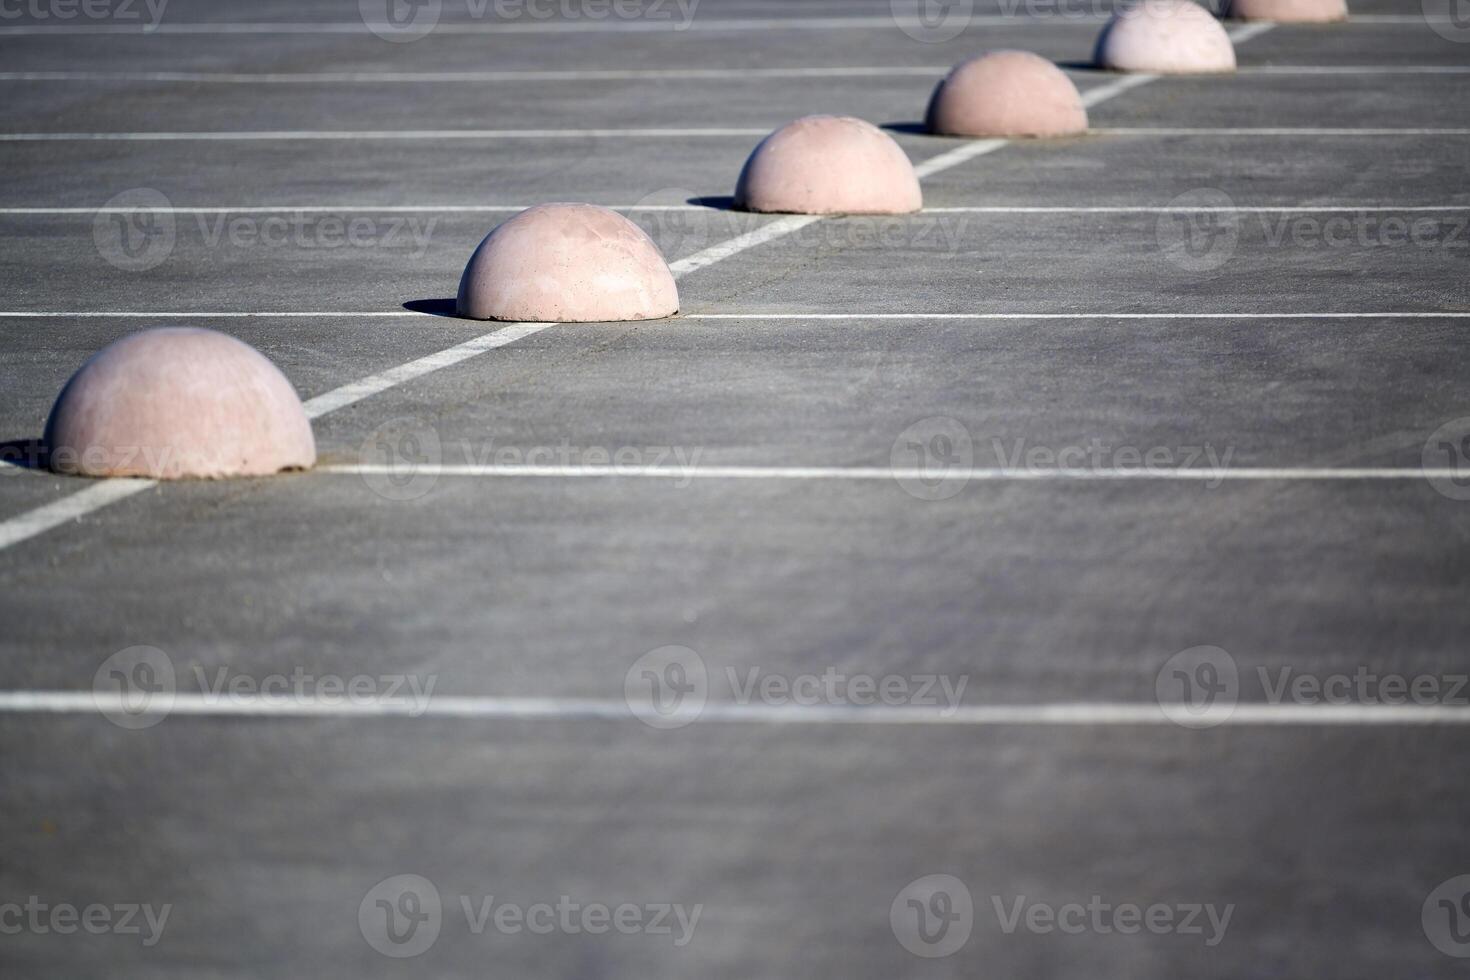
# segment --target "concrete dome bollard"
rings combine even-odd
[[[43,438],[51,470],[95,477],[208,478],[266,475],[289,469],[307,468],[315,464],[316,450],[310,423],[294,387],[268,359],[240,340],[211,330],[187,327],[161,327],[126,336],[89,358],[64,386],[51,411]]]
[[[651,238],[633,222],[609,209],[588,204],[554,203],[529,208],[495,228],[475,250],[464,271],[457,296],[457,314],[467,318],[538,322],[591,322],[654,319],[672,316],[679,308],[678,291],[668,264]]]
[[[1233,45],[1224,28],[1213,15],[1191,0],[1143,0],[1114,15],[1099,37],[1093,59],[1099,67],[1122,71],[1169,74],[1218,73],[1235,71],[1236,63]]]
[[[757,212],[815,214],[899,214],[915,212],[922,208],[922,193],[911,163],[897,143],[886,133],[866,121],[849,117],[818,115],[801,118],[778,129],[758,145],[745,164],[735,190],[734,205],[737,209]]]
[[[1003,138],[1060,136],[1085,132],[1088,126],[1087,114],[1077,90],[1070,78],[1050,61],[1025,51],[998,51],[966,60],[955,67],[934,91],[926,116],[926,129],[938,135]]]

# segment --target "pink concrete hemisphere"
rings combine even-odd
[[[895,141],[872,124],[856,118],[817,115],[801,118],[775,131],[758,145],[745,164],[735,190],[734,207],[754,212],[815,214],[905,214],[922,208],[922,192],[910,161]]]
[[[1231,0],[1227,15],[1236,19],[1291,23],[1321,23],[1348,20],[1349,12],[1345,0]]]
[[[312,466],[317,458],[313,433],[296,391],[278,369],[254,348],[228,335],[201,328],[168,327],[145,330],[122,338],[88,359],[66,384],[51,410],[44,439],[53,471],[98,477],[209,478],[264,475]]]
[[[1212,14],[1191,0],[1144,0],[1114,15],[1098,39],[1094,59],[1098,66],[1121,71],[1174,74],[1231,72],[1237,67],[1233,45],[1225,30]]]
[[[611,210],[589,204],[557,203],[534,206],[499,225],[482,241],[468,263],[459,285],[457,314],[468,318],[534,322],[591,322],[654,319],[675,315],[679,307],[677,288],[669,268],[656,244],[633,222]]]
[[[954,68],[935,90],[927,112],[926,128],[934,134],[974,137],[1051,137],[1084,132],[1088,126],[1087,114],[1076,87],[1063,71],[1042,57],[1025,51],[999,51],[968,59]]]

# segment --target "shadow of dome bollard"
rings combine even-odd
[[[850,117],[815,115],[793,121],[767,136],[753,151],[738,178],[733,207],[754,212],[826,215],[845,214],[907,214],[922,208],[922,193],[911,162],[895,141],[886,133],[866,121]]]
[[[1324,23],[1348,20],[1349,12],[1345,0],[1229,0],[1225,16],[1239,20],[1287,23]]]
[[[1232,72],[1237,67],[1232,41],[1215,16],[1191,0],[1142,0],[1113,16],[1098,38],[1094,58],[1096,66],[1119,71],[1167,74],[1199,74]]]
[[[285,470],[310,468],[317,460],[312,428],[295,389],[274,364],[248,344],[220,332],[193,327],[159,327],[125,336],[89,358],[64,386],[50,413],[43,442],[53,472],[98,477],[146,477],[158,479],[215,478],[270,475]]]
[[[607,208],[581,203],[550,203],[529,208],[496,227],[478,246],[463,272],[456,303],[457,315],[473,319],[530,322],[593,322],[655,319],[673,316],[679,309],[678,291],[668,265],[654,241],[631,220]]]
[[[1061,69],[1042,57],[1026,51],[999,51],[971,58],[957,65],[935,89],[926,114],[926,130],[937,135],[1002,138],[1063,136],[1086,132],[1088,125],[1087,114],[1075,85]]]

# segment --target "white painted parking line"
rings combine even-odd
[[[676,278],[710,265],[760,244],[788,235],[821,220],[821,216],[801,215],[788,215],[752,231],[705,249],[693,255],[670,263],[669,268]]]
[[[117,479],[91,482],[83,490],[0,522],[0,551],[51,529],[76,520],[98,509],[140,493],[156,485],[156,481],[147,480]]]
[[[1237,74],[1280,76],[1312,76],[1316,75],[1333,76],[1422,75],[1449,75],[1470,74],[1470,65],[1396,65],[1269,66],[1242,66],[1237,69]]]
[[[315,419],[381,392],[503,346],[510,344],[556,325],[552,323],[512,323],[465,342],[353,382],[307,400],[302,404],[308,417]]]
[[[294,85],[298,84],[455,84],[565,81],[569,82],[689,80],[749,80],[806,78],[941,77],[950,71],[952,65],[923,65],[915,66],[816,66],[697,68],[439,71],[273,72],[139,71],[91,71],[69,70],[0,72],[0,82],[108,82]],[[1470,75],[1470,65],[1356,65],[1304,66],[1270,65],[1238,67],[1236,75],[1295,76]]]
[[[903,27],[925,27],[921,21],[885,15],[820,17],[692,19],[688,20],[598,20],[531,21],[493,20],[442,22],[434,26],[434,35],[614,33],[648,33],[897,30]],[[188,23],[129,24],[111,23],[32,24],[0,27],[0,38],[27,36],[122,35],[250,35],[369,34],[369,28],[361,21],[334,22]],[[968,23],[971,28],[1038,27],[1075,28],[1093,31],[1109,18],[1106,13],[1067,12],[1060,16],[971,15]],[[1333,29],[1370,26],[1399,26],[1424,27],[1436,24],[1459,24],[1449,16],[1429,15],[1354,14],[1347,22],[1331,25]]]
[[[1307,205],[1217,206],[1174,206],[1170,205],[1150,206],[989,206],[924,208],[923,214],[948,213],[1001,214],[1153,214],[1176,213],[1259,213],[1274,214],[1339,213],[1432,213],[1470,211],[1470,205],[1450,205],[1312,204]]]
[[[233,319],[252,318],[302,318],[335,317],[368,318],[429,317],[437,314],[408,310],[357,311],[106,311],[0,311],[0,319],[55,318],[142,318],[165,319],[202,318]]]
[[[1423,311],[1335,312],[1287,311],[1265,312],[1203,312],[1181,311],[1147,312],[1068,312],[1046,313],[1024,312],[937,312],[874,313],[854,311],[845,313],[697,313],[681,314],[682,319],[697,320],[847,320],[858,321],[881,320],[1135,320],[1162,319],[1166,320],[1307,319],[1453,319],[1470,318],[1470,311]]]
[[[947,73],[952,66],[852,66],[708,68],[452,71],[426,72],[279,72],[245,73],[185,71],[30,71],[0,72],[0,82],[112,82],[260,84],[459,83],[577,81],[668,80],[729,80],[868,77],[936,77]]]
[[[308,414],[315,418],[392,387],[554,325],[550,324],[514,324],[435,354],[359,380],[307,401]],[[786,216],[756,230],[716,244],[669,266],[677,278],[761,244],[778,239],[822,219],[818,216]],[[927,161],[923,176],[935,174],[1004,145],[1001,141],[984,140],[945,154],[941,161]],[[38,525],[36,519],[50,504],[0,523],[0,551],[7,536],[20,535],[9,543],[27,539],[56,524]],[[1092,105],[1153,80],[1154,76],[1135,76],[1122,79],[1092,94]],[[76,516],[106,506],[111,500],[103,496],[81,499],[80,493],[59,503],[70,505]],[[1252,25],[1231,33],[1238,40],[1262,33],[1272,25]],[[410,311],[376,311],[373,316],[430,315]],[[179,318],[172,314],[124,314],[135,317]],[[293,316],[324,316],[333,314],[297,312]],[[236,313],[243,317],[271,315],[260,313]],[[54,316],[54,314],[19,314],[23,316]],[[87,312],[85,316],[118,315]],[[511,337],[497,344],[496,337]]]
[[[1113,127],[1089,130],[1089,135],[1117,137],[1259,137],[1267,136],[1294,137],[1349,137],[1470,136],[1470,128],[1366,128],[1320,127],[1261,127],[1257,128],[1237,127],[1206,128],[1132,127]]]
[[[185,692],[156,696],[142,703],[119,692],[16,690],[0,692],[0,713],[152,718],[195,716],[250,718],[418,718],[547,721],[638,721],[628,701],[598,698],[435,695],[426,699],[369,699],[275,696],[268,694],[216,695]],[[690,713],[691,723],[809,725],[1025,726],[1040,727],[1140,726],[1180,729],[1176,711],[1151,702],[1063,702],[925,707],[921,706],[829,704],[811,705],[726,702],[713,701]],[[1470,725],[1470,707],[1438,703],[1372,704],[1240,703],[1217,707],[1211,719],[1215,727]]]
[[[509,20],[442,21],[433,27],[432,35],[671,33],[874,30],[928,29],[920,20],[887,14],[880,16],[752,18],[709,19],[696,16],[685,21],[674,18],[633,20]],[[154,25],[109,23],[37,24],[0,27],[0,37],[95,35],[254,35],[371,34],[369,27],[361,21],[330,22],[192,23],[165,22]],[[1001,15],[971,15],[967,23],[973,28],[1078,26],[1093,30],[1108,18],[1105,14],[1056,18],[1035,18]],[[391,35],[395,29],[391,25],[373,24],[380,31]]]
[[[1470,205],[1318,204],[1213,206],[1141,205],[954,206],[926,207],[918,214],[881,216],[886,221],[900,221],[935,214],[1024,214],[1028,215],[1214,213],[1308,214],[1313,213],[1438,213],[1470,211]],[[111,214],[221,215],[236,214],[469,214],[492,213],[516,214],[535,205],[529,203],[510,205],[379,205],[350,203],[339,205],[270,205],[130,207],[0,207],[0,216],[91,216]],[[602,205],[613,210],[628,213],[685,213],[728,214],[751,220],[780,219],[779,215],[745,212],[704,205],[648,205],[635,203]],[[841,220],[846,217],[870,219],[874,216],[831,216],[827,220]]]
[[[1461,479],[1466,474],[1451,468],[1398,467],[1357,467],[1345,468],[1299,467],[1084,468],[938,467],[928,468],[713,465],[647,466],[589,465],[508,465],[486,464],[423,465],[335,464],[317,467],[313,472],[328,475],[400,475],[410,468],[415,475],[467,478],[531,478],[576,479],[638,478],[683,481],[699,480],[896,481],[942,480],[952,484],[975,482],[1090,482],[1153,481],[1199,483],[1233,482],[1410,481]]]
[[[937,155],[914,166],[914,172],[921,180],[932,175],[952,168],[970,160],[1010,145],[1008,140],[993,139],[969,141],[953,149]]]
[[[158,142],[379,141],[622,139],[631,138],[685,140],[765,137],[777,126],[738,128],[589,129],[461,130],[388,130],[384,131],[308,130],[188,132],[56,132],[0,133],[0,142]],[[1348,138],[1470,135],[1470,128],[1438,128],[1220,127],[1216,128],[1130,127],[1091,128],[1086,135],[1094,137],[1329,137]],[[961,162],[1004,144],[1008,141],[974,141],[945,155]],[[1154,76],[1129,76],[1130,88],[1153,80]]]
[[[1112,312],[902,312],[881,313],[853,311],[849,312],[743,313],[680,313],[670,320],[846,320],[853,321],[918,320],[1141,320],[1364,319],[1470,319],[1470,311],[1349,311],[1199,312],[1192,311]],[[0,311],[0,319],[107,318],[158,319],[385,318],[442,318],[441,314],[402,309],[365,311]],[[677,278],[793,230],[792,225],[803,227],[819,219],[812,216],[794,216],[795,220],[777,230],[768,225],[762,231],[771,230],[771,235],[745,234],[669,265]]]
[[[190,132],[60,132],[0,133],[0,142],[72,142],[103,141],[143,142],[155,141],[176,142],[211,141],[384,141],[586,139],[690,139],[697,138],[762,137],[771,133],[772,127],[756,128],[717,128],[500,129],[400,130],[286,130]]]

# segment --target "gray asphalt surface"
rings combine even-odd
[[[714,720],[659,731],[634,718],[170,717],[134,731],[89,710],[47,714],[0,710],[0,971],[7,977],[894,977],[1453,977],[1464,970],[1438,886],[1470,870],[1462,726],[893,725]],[[1464,128],[1467,75],[1251,74],[1257,67],[1470,67],[1470,48],[1413,19],[1420,5],[1353,0],[1353,11],[1401,20],[1273,29],[1239,44],[1239,77],[1158,80],[1097,105],[1088,137],[1008,145],[924,180],[928,208],[1135,208],[1134,213],[941,210],[902,219],[831,218],[682,278],[683,317],[651,323],[559,325],[315,420],[322,466],[351,466],[409,444],[447,465],[617,452],[706,466],[881,468],[901,460],[911,437],[963,430],[972,467],[1001,467],[1016,453],[1097,447],[1240,467],[1415,469],[1470,431],[1466,352],[1470,136],[1108,134],[1112,128]],[[90,692],[111,655],[140,644],[166,652],[184,694],[215,678],[408,676],[442,698],[548,698],[621,705],[635,660],[670,644],[698,653],[715,708],[738,701],[746,678],[839,674],[964,682],[964,706],[1156,702],[1172,656],[1202,645],[1229,651],[1244,706],[1267,701],[1280,677],[1402,676],[1439,682],[1443,703],[1464,704],[1468,503],[1441,479],[965,483],[947,495],[897,480],[420,476],[409,484],[326,470],[259,480],[155,487],[0,552],[0,692]],[[90,352],[174,313],[245,339],[276,361],[306,399],[482,335],[493,326],[440,315],[473,246],[510,212],[442,210],[579,200],[626,207],[674,261],[775,220],[723,209],[754,135],[460,139],[0,142],[0,458],[26,459],[58,388]],[[58,23],[32,14],[0,21],[1,71],[371,73],[747,67],[942,66],[989,47],[1026,47],[1065,64],[1084,92],[1115,79],[1083,68],[1099,23],[1046,12],[924,44],[891,25],[729,29],[736,19],[888,17],[887,2],[704,0],[688,32],[541,28],[501,34],[447,2],[440,32],[409,44],[349,33],[6,34]],[[3,133],[456,129],[770,128],[810,111],[850,112],[887,126],[916,163],[964,145],[914,132],[934,76],[771,79],[249,82],[1,78]],[[691,932],[476,929],[472,911],[493,903],[701,907]],[[264,214],[173,213],[156,265],[129,267],[94,209],[142,187],[176,208],[318,207],[263,242]],[[1228,927],[1120,933],[1114,917],[1073,932],[1005,924],[1012,906],[1087,904],[1229,908]],[[360,23],[356,3],[172,1],[163,25]],[[437,938],[413,959],[383,955],[381,881],[418,874],[438,890]],[[141,904],[172,910],[155,943],[121,930],[66,934],[17,919],[31,897],[48,907]],[[904,925],[910,884],[932,874],[959,878],[974,902],[945,957]],[[0,526],[90,484],[0,465]],[[1200,219],[1150,207],[1280,208]],[[333,222],[368,221],[359,245],[334,244]]]

